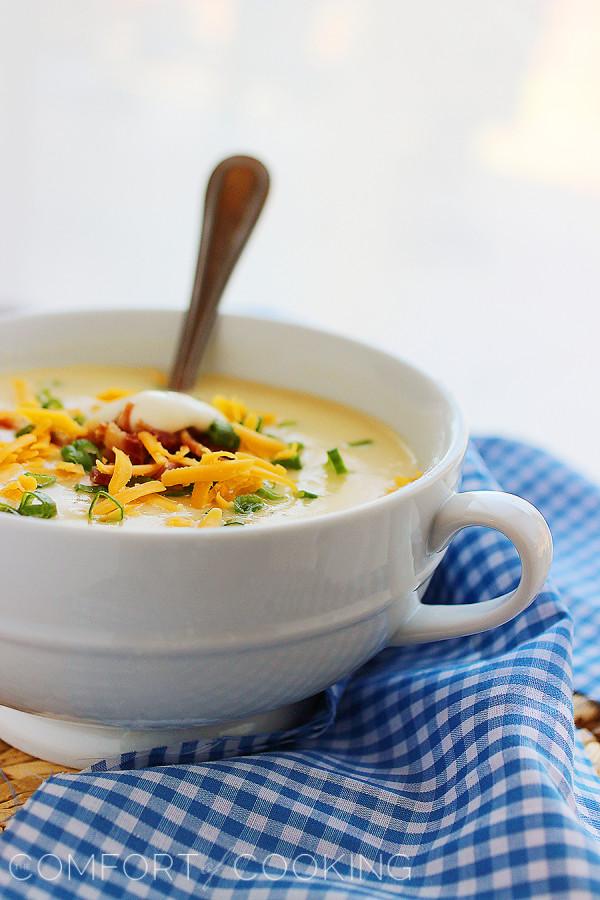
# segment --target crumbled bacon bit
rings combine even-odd
[[[103,442],[105,450],[109,452],[111,459],[113,447],[117,447],[122,450],[122,443],[126,435],[126,433],[121,430],[115,422],[111,422],[106,425]]]
[[[98,468],[94,466],[90,473],[90,480],[93,484],[106,486],[110,483],[111,475],[100,472]]]
[[[103,449],[103,454],[108,461],[114,460],[114,448],[122,450],[130,459],[133,465],[140,465],[152,462],[152,458],[138,437],[131,429],[131,412],[132,406],[130,402],[115,421],[95,425],[88,433],[88,438],[97,446]],[[200,457],[206,452],[207,447],[197,441],[189,431],[165,432],[152,428],[139,421],[135,431],[149,431],[169,453],[175,453],[186,445],[194,456]],[[178,463],[167,464],[168,468],[177,467]],[[98,481],[94,483],[104,483]]]
[[[73,438],[63,432],[52,430],[51,433],[51,442],[56,445],[60,447],[65,446],[71,442]]]
[[[104,447],[106,452],[107,458],[112,459],[114,448],[121,449],[130,459],[133,465],[145,464],[150,458],[145,448],[137,436],[124,431],[114,422],[110,422],[106,427],[104,438]]]
[[[192,453],[194,455],[200,458],[204,455],[208,448],[203,444],[196,440],[189,430],[186,429],[181,432],[181,438],[183,445],[188,447]]]
[[[167,432],[158,430],[149,426],[142,422],[138,422],[136,431],[146,431],[152,434],[162,445],[168,452],[176,452],[180,447],[182,443],[181,432]]]
[[[139,465],[149,461],[149,455],[145,447],[136,435],[126,434],[121,447],[120,448],[130,459],[133,465]]]
[[[100,423],[89,429],[86,437],[98,447],[102,447],[105,443],[105,438],[107,427],[107,423]]]
[[[124,431],[130,433],[132,432],[131,421],[131,413],[134,405],[130,402],[126,404],[126,405],[116,420],[117,425]]]

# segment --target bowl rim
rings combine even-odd
[[[248,535],[268,535],[325,525],[333,526],[342,521],[368,515],[378,509],[384,511],[400,506],[418,496],[462,462],[468,445],[469,435],[464,415],[450,391],[438,380],[402,357],[381,349],[367,342],[345,336],[331,329],[311,326],[287,318],[283,319],[225,311],[219,311],[219,319],[272,323],[302,331],[313,338],[323,336],[360,349],[366,349],[393,364],[400,364],[409,374],[426,382],[439,396],[451,411],[452,431],[451,439],[445,453],[415,481],[398,490],[357,505],[304,518],[262,523],[255,528],[229,529],[225,538],[223,528],[205,529],[170,528],[151,530],[125,530],[99,523],[88,523],[85,529],[78,520],[66,519],[60,521],[59,529],[52,529],[54,534],[61,533],[93,534],[97,536],[119,535],[121,540],[198,540],[197,532],[202,531],[202,541],[223,540],[249,540]],[[0,316],[0,336],[3,325],[15,321],[38,319],[62,319],[77,316],[90,317],[147,313],[183,317],[185,310],[171,307],[115,306],[50,310],[30,309],[20,311],[10,310]],[[0,516],[0,528],[45,528],[48,524],[31,517]]]

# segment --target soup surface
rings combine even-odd
[[[75,366],[49,370],[41,369],[0,375],[0,511],[104,527],[109,524],[127,528],[239,526],[313,516],[362,504],[399,488],[419,477],[416,459],[399,435],[383,423],[356,410],[317,397],[218,375],[204,376],[190,394],[200,402],[164,391],[165,375],[149,368]]]

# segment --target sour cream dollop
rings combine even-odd
[[[225,422],[225,418],[219,410],[207,403],[186,394],[171,391],[147,390],[102,405],[100,409],[94,411],[91,417],[91,422],[107,422],[116,419],[128,404],[132,405],[130,421],[134,430],[142,424],[158,431],[175,432],[192,427],[205,432],[214,421]]]

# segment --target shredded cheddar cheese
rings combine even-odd
[[[228,398],[221,395],[215,395],[212,399],[211,403],[216,408],[231,422],[241,422],[247,414],[246,408],[242,401],[235,397]]]
[[[12,464],[0,467],[0,484],[3,484],[18,477],[22,470],[22,465],[15,463],[10,463]]]
[[[138,437],[150,455],[155,461],[156,463],[163,464],[168,460],[168,453],[167,451],[154,435],[149,432],[142,431],[138,433]]]
[[[257,432],[238,423],[233,423],[232,427],[240,439],[242,449],[250,452],[257,456],[271,459],[278,453],[288,449],[287,444],[283,441],[260,432]]]
[[[124,390],[116,388],[108,389],[96,395],[96,399],[106,403],[121,399],[131,395],[133,391]]]
[[[55,463],[55,473],[72,477],[81,477],[85,475],[85,470],[81,464],[63,461]]]
[[[223,518],[222,509],[214,508],[208,512],[200,522],[198,527],[202,528],[217,527],[221,526]]]
[[[164,491],[166,486],[157,481],[152,481],[130,487],[125,487],[116,493],[110,495],[125,507],[134,501],[151,494]],[[94,511],[99,518],[114,511],[114,505],[110,499],[104,499],[99,502]]]
[[[195,482],[191,497],[191,506],[196,509],[201,509],[208,505],[210,492],[210,486],[207,482]]]
[[[220,491],[216,491],[215,496],[215,501],[217,505],[220,509],[225,511],[233,509],[233,504],[231,500],[225,500],[221,495]]]
[[[260,417],[256,412],[250,412],[245,415],[242,423],[244,426],[254,431],[258,430],[257,429]]]
[[[10,442],[0,445],[0,464],[7,462],[16,462],[22,454],[23,450],[36,442],[36,437],[32,434],[26,434]]]
[[[238,397],[226,397],[222,395],[215,395],[212,399],[211,404],[216,408],[232,423],[239,423],[255,431],[261,418],[264,424],[269,425],[275,423],[276,417],[271,413],[248,410],[243,402]]]
[[[181,508],[181,504],[170,498],[166,497],[159,493],[153,493],[155,494],[143,496],[139,501],[133,501],[136,503],[140,503],[146,505],[150,504],[159,507],[168,512],[178,512]]]
[[[160,472],[162,468],[161,464],[155,463],[134,465],[133,464],[130,477],[147,477],[156,475]],[[115,464],[109,464],[98,460],[95,465],[102,474],[111,475],[115,472]]]
[[[31,475],[25,475],[25,474],[18,477],[18,482],[23,491],[26,492],[35,491],[37,487],[37,482],[35,478]]]
[[[394,482],[393,486],[388,489],[387,493],[391,493],[408,484],[413,482],[417,480],[421,477],[423,473],[417,469],[414,474],[407,476],[397,476],[394,478]]]
[[[38,407],[39,405],[38,401],[25,380],[20,378],[13,378],[12,383],[15,396],[16,404],[19,407]]]
[[[195,524],[192,519],[181,516],[173,516],[166,520],[166,525],[172,527],[191,527]]]
[[[226,481],[250,471],[253,466],[252,460],[244,459],[240,460],[227,460],[222,462],[202,464],[174,469],[165,471],[161,477],[164,486],[187,485],[202,482],[209,483]]]
[[[177,463],[180,465],[191,465],[196,461],[186,459],[189,452],[189,448],[183,446],[175,453],[169,452],[154,435],[146,431],[140,431],[137,436],[153,459],[160,465],[164,465],[168,461]]]
[[[82,436],[85,432],[85,428],[78,423],[64,410],[23,407],[17,408],[16,412],[29,420],[37,426],[38,425],[51,430],[63,433],[70,438],[74,438]]]
[[[130,458],[121,450],[115,447],[115,462],[112,476],[108,486],[108,493],[114,496],[118,494],[128,483],[132,477],[133,467]]]
[[[4,486],[0,492],[1,495],[7,499],[14,501],[19,501],[24,491],[18,480],[17,481],[13,481]]]
[[[280,460],[290,459],[294,457],[299,453],[299,444],[295,443],[290,446],[283,449],[277,452],[272,458],[273,462]]]

